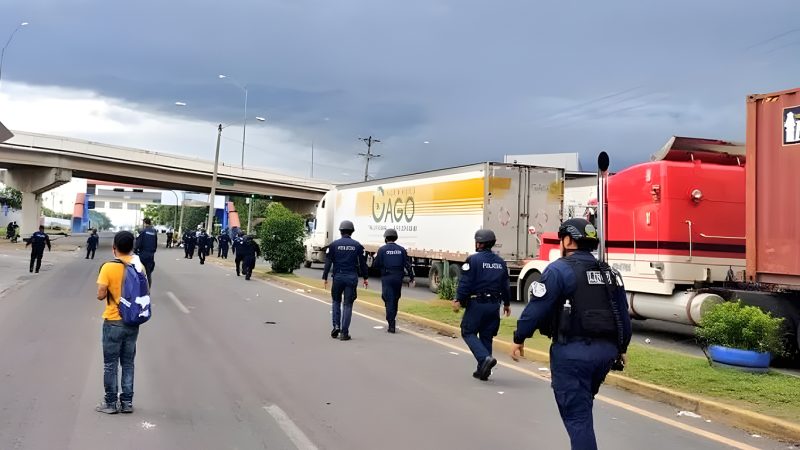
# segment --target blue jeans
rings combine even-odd
[[[591,342],[577,341],[565,344],[553,343],[550,350],[552,382],[551,384],[562,420],[568,432],[573,450],[596,450],[597,446],[593,426],[593,400],[610,369],[612,364],[618,353],[616,344],[602,340],[596,340]]]
[[[105,403],[116,403],[118,394],[118,369],[121,365],[122,372],[121,377],[121,386],[122,392],[119,396],[119,400],[128,402],[132,401],[134,392],[134,360],[136,352],[136,344],[139,328],[138,326],[129,326],[119,323],[105,321],[102,328],[102,343],[104,362],[104,377]]]
[[[358,277],[338,277],[334,276],[331,292],[332,296],[332,317],[333,327],[341,330],[343,334],[349,334],[349,327],[351,322],[353,305],[357,297]]]
[[[492,347],[493,337],[497,335],[500,324],[500,304],[491,302],[480,303],[471,299],[465,310],[461,325],[461,331],[463,339],[476,359],[479,367],[485,358],[492,355]]]
[[[387,322],[390,328],[394,328],[395,327],[399,301],[401,294],[403,278],[385,276],[381,279],[382,287],[382,298],[385,304]]]

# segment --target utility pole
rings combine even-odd
[[[373,154],[371,151],[372,144],[376,143],[380,143],[381,141],[370,136],[367,138],[359,138],[359,140],[365,142],[368,148],[367,153],[360,153],[357,155],[365,157],[366,161],[364,179],[364,181],[368,181],[369,175],[369,164],[371,159],[376,158],[382,155]]]
[[[221,135],[223,126],[219,123],[215,154],[215,159],[212,177],[211,188],[209,199],[209,206],[208,219],[206,225],[206,230],[212,232],[213,232],[213,221],[215,210],[215,201],[216,189],[218,173],[219,155]]]
[[[247,234],[250,234],[251,230],[252,216],[253,205],[255,198],[255,197],[252,193],[251,196],[245,200],[249,204],[248,213]]]

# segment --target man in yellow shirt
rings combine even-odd
[[[122,293],[123,276],[125,265],[117,263],[105,263],[100,270],[97,281],[98,286],[97,299],[106,302],[105,310],[102,316],[104,320],[102,330],[102,345],[104,360],[104,381],[105,397],[103,402],[95,410],[107,414],[126,413],[133,413],[134,362],[139,326],[124,325],[118,309],[119,299]],[[134,243],[134,235],[128,231],[120,231],[115,235],[112,248],[115,257],[128,265],[133,261],[138,271],[142,272],[144,268],[132,254]],[[117,374],[120,366],[122,370],[121,379],[121,393],[118,397],[118,379]]]

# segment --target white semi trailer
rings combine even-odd
[[[473,234],[480,228],[490,228],[497,234],[497,243],[493,250],[507,261],[513,283],[526,261],[538,257],[541,233],[557,231],[562,218],[562,202],[564,194],[564,170],[491,162],[482,163],[338,186],[327,193],[319,203],[310,236],[306,242],[306,266],[324,262],[327,245],[339,237],[338,224],[343,220],[352,220],[356,229],[353,237],[364,245],[370,259],[384,242],[383,232],[392,227],[399,233],[399,243],[407,249],[417,276],[430,276],[430,289],[437,292],[447,262],[450,277],[457,279],[463,262],[474,250]]]

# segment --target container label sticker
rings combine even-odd
[[[783,135],[783,145],[800,144],[800,106],[795,106],[797,107],[785,108],[782,115],[784,132]]]

